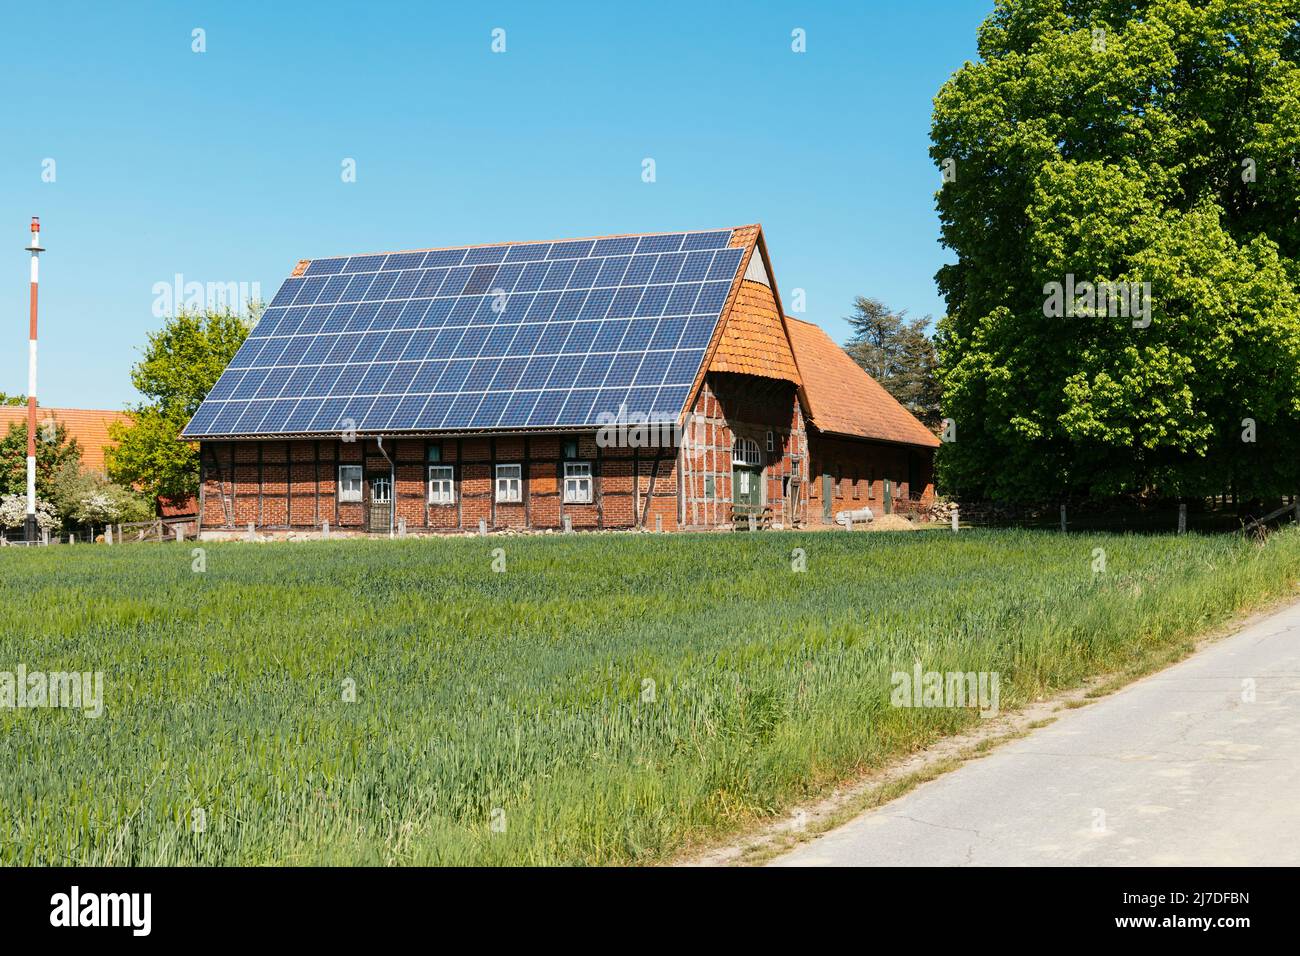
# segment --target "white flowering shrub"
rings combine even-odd
[[[22,529],[25,525],[27,504],[25,495],[10,494],[0,496],[0,528],[9,529]],[[36,503],[36,516],[38,528],[43,531],[54,531],[60,524],[56,511],[50,503],[39,499]]]

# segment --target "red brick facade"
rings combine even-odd
[[[202,442],[203,530],[266,531],[319,530],[324,522],[337,532],[388,531],[389,523],[370,527],[372,479],[393,477],[391,527],[403,521],[408,532],[477,532],[481,519],[488,529],[561,529],[567,516],[573,530],[641,527],[666,530],[716,528],[732,524],[732,445],[737,436],[753,440],[762,451],[762,503],[774,522],[787,527],[806,516],[807,437],[793,383],[721,373],[708,376],[694,407],[695,413],[678,446],[629,447],[637,438],[604,448],[596,433],[487,437],[482,436],[386,437],[381,448],[376,438]],[[565,501],[565,463],[591,465],[591,503]],[[498,501],[494,479],[497,465],[522,465],[521,502]],[[429,465],[452,467],[455,499],[449,504],[430,503]],[[340,466],[360,466],[364,480],[361,503],[340,500]]]
[[[877,514],[886,513],[886,481],[889,486],[889,513],[904,513],[926,509],[934,502],[933,452],[928,448],[885,443],[855,438],[821,434],[812,430],[810,440],[813,481],[809,489],[809,519],[814,522],[832,520],[836,512],[869,507]]]

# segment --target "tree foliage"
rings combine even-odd
[[[110,425],[117,447],[109,450],[107,457],[110,477],[120,484],[139,488],[151,498],[186,499],[198,493],[199,466],[198,444],[182,441],[179,435],[248,334],[254,322],[256,307],[250,316],[238,316],[228,312],[181,313],[169,319],[161,330],[150,335],[142,360],[132,368],[132,384],[147,400],[131,408],[132,422]]]
[[[1000,0],[979,31],[980,60],[955,72],[934,101],[931,156],[951,172],[937,196],[944,242],[958,257],[936,277],[949,306],[937,336],[945,415],[957,421],[957,440],[940,451],[940,480],[958,493],[1027,500],[1052,496],[1134,494],[1205,495],[1230,490],[1257,497],[1300,491],[1300,37],[1295,3],[1279,0]],[[1150,284],[1148,323],[1104,308],[1051,318],[1043,308],[1048,286],[1072,281]]]
[[[52,483],[52,503],[58,514],[69,524],[90,525],[150,520],[154,510],[149,500],[129,488],[113,482],[96,472],[82,468],[78,460],[68,460],[57,470]]]
[[[906,310],[895,312],[878,300],[859,296],[854,299],[853,313],[845,319],[854,331],[844,350],[895,398],[925,424],[933,426],[939,422],[939,392],[936,371],[937,360],[934,346],[926,332],[930,317],[908,320]]]
[[[36,492],[39,499],[52,501],[55,478],[60,470],[69,463],[79,464],[81,453],[79,445],[75,438],[70,438],[64,425],[55,419],[50,427],[50,419],[38,411],[43,417],[38,421],[36,448]],[[27,422],[12,422],[0,442],[0,494],[26,496]]]

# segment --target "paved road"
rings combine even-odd
[[[1300,865],[1300,603],[1263,619],[1181,663],[1087,707],[1062,713],[1057,721],[929,783],[775,860],[773,866],[991,865]],[[1245,679],[1254,679],[1254,702],[1242,700]]]

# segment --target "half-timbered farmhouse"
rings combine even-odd
[[[754,225],[721,230],[461,247],[300,261],[189,424],[184,437],[201,443],[202,526],[206,534],[307,531],[405,533],[562,528],[716,529],[735,526],[790,527],[830,521],[837,511],[868,506],[878,513],[924,507],[932,496],[935,437],[816,327],[784,315],[762,229]]]

